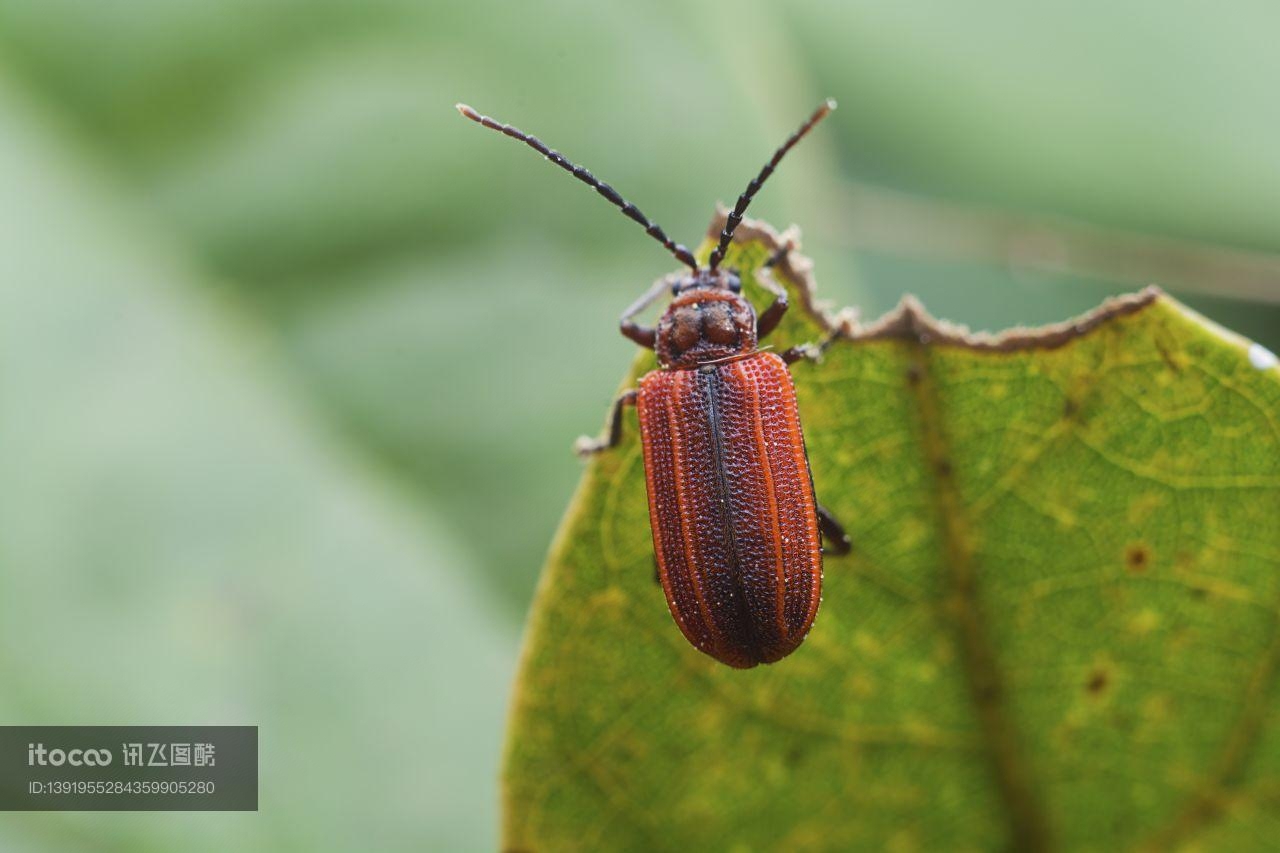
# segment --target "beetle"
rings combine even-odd
[[[579,440],[578,451],[586,456],[614,447],[621,441],[624,407],[634,405],[638,410],[651,528],[659,578],[674,620],[693,647],[734,668],[748,668],[781,660],[803,643],[821,602],[823,536],[835,553],[847,553],[851,545],[842,528],[816,500],[789,365],[815,351],[798,346],[777,355],[758,346],[778,325],[788,308],[787,292],[774,281],[761,279],[775,299],[759,316],[744,295],[738,272],[720,266],[748,205],[787,152],[836,106],[828,99],[777,150],[736,201],[705,267],[614,189],[529,134],[458,104],[462,116],[524,143],[595,190],[643,228],[690,271],[661,279],[622,314],[620,331],[637,345],[655,350],[659,366],[616,400],[603,438]],[[654,328],[638,324],[635,318],[669,289],[672,299]],[[776,264],[790,247],[786,246],[767,263]]]

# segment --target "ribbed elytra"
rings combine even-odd
[[[759,351],[758,344],[775,329],[788,308],[787,292],[770,280],[760,279],[775,298],[760,316],[743,296],[738,272],[719,266],[749,203],[787,152],[836,106],[828,99],[780,146],[739,198],[705,267],[614,189],[532,136],[459,104],[463,116],[526,144],[588,185],[638,223],[691,271],[673,283],[664,277],[621,315],[621,332],[639,345],[656,350],[659,367],[616,400],[605,438],[579,441],[579,453],[592,454],[614,447],[620,441],[624,405],[638,408],[652,536],[661,582],[671,613],[683,634],[695,648],[734,668],[746,668],[783,659],[800,645],[813,622],[821,599],[823,533],[836,554],[850,550],[843,530],[815,499],[789,365],[812,350],[797,346],[780,354]],[[669,289],[673,297],[655,328],[638,325],[634,318]],[[777,263],[787,249],[768,262]]]

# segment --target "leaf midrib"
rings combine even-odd
[[[1005,694],[992,645],[986,632],[977,590],[977,577],[963,505],[954,480],[948,439],[943,429],[941,407],[930,369],[929,346],[923,341],[926,332],[916,314],[910,314],[912,336],[908,340],[909,363],[908,387],[915,400],[929,474],[934,479],[933,500],[942,541],[942,568],[949,591],[946,611],[951,615],[958,642],[964,673],[978,716],[985,751],[1005,810],[1012,848],[1022,851],[1045,851],[1053,846],[1047,817],[1019,745],[1018,735],[1005,703]]]
[[[1020,850],[1046,850],[1055,847],[1050,824],[1020,744],[1018,733],[1007,712],[1003,687],[993,648],[985,632],[982,612],[977,595],[977,572],[968,544],[967,519],[954,480],[938,395],[930,373],[930,346],[926,341],[933,335],[926,318],[907,310],[903,338],[910,354],[910,388],[916,402],[929,472],[935,482],[933,497],[943,544],[942,565],[951,588],[950,608],[960,645],[966,680],[979,715],[983,740],[1006,812],[1013,846]],[[1280,617],[1276,617],[1270,642],[1243,692],[1241,713],[1224,738],[1217,761],[1165,825],[1137,844],[1136,850],[1163,850],[1187,841],[1224,816],[1223,800],[1238,784],[1265,726],[1271,693],[1280,677]]]

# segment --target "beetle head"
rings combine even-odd
[[[750,304],[741,294],[741,280],[734,271],[701,269],[681,278],[672,286],[673,298],[658,323],[655,348],[661,366],[685,369],[718,360],[753,352],[757,344],[755,312]]]

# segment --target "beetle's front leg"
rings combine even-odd
[[[783,259],[795,246],[789,239],[763,265],[763,269],[769,271],[764,275],[757,275],[757,281],[772,293],[775,299],[760,316],[757,322],[757,340],[761,341],[774,331],[789,308],[789,300],[786,290],[772,278],[771,269]]]
[[[622,434],[623,408],[628,405],[635,405],[638,397],[638,390],[631,389],[618,397],[614,404],[604,437],[593,439],[587,436],[581,436],[575,444],[575,452],[580,456],[585,458],[607,449],[613,448],[620,442]]]
[[[670,290],[672,286],[671,276],[657,279],[650,289],[625,310],[620,319],[620,329],[623,335],[639,345],[652,350],[656,342],[656,329],[652,327],[642,326],[635,322],[634,318],[648,307],[661,296],[663,292]]]
[[[757,341],[763,340],[776,329],[789,307],[789,301],[785,291],[780,289],[775,294],[775,299],[760,316],[757,322]]]

